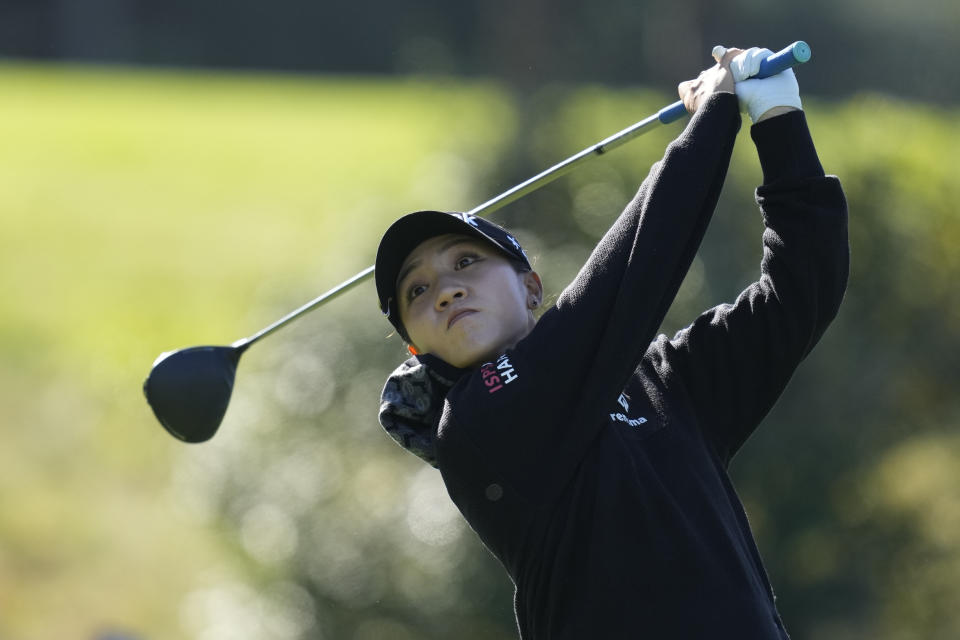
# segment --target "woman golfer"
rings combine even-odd
[[[718,638],[756,639],[788,638],[743,509],[727,475],[728,463],[776,401],[799,362],[810,352],[839,308],[848,275],[845,200],[838,179],[824,175],[809,134],[792,70],[764,80],[746,80],[769,50],[729,50],[715,66],[679,86],[680,97],[693,116],[555,304],[536,321],[534,311],[542,301],[542,285],[515,237],[496,225],[462,214],[423,211],[400,218],[383,236],[376,260],[376,281],[381,308],[415,353],[386,382],[379,414],[384,428],[403,446],[439,469],[452,501],[515,582],[515,616],[523,639]],[[765,226],[760,277],[733,302],[708,310],[672,338],[655,335],[695,255],[718,198],[740,124],[740,108],[750,113],[764,181],[755,194]]]

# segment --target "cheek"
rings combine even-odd
[[[416,300],[400,313],[401,322],[410,341],[421,350],[429,350],[435,348],[438,336],[438,327],[433,320],[433,313],[427,306]]]
[[[411,341],[416,341],[415,335],[418,331],[419,324],[417,319],[417,315],[408,308],[400,310],[399,314],[401,323]]]
[[[502,295],[500,299],[500,311],[501,317],[510,319],[512,325],[521,322],[526,322],[527,316],[527,293],[524,287],[514,279],[509,280],[501,285]]]

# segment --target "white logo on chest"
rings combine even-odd
[[[489,393],[493,393],[503,388],[504,384],[509,384],[520,377],[515,372],[513,366],[505,354],[499,357],[496,363],[487,363],[481,366],[481,377]]]
[[[623,412],[609,413],[611,421],[624,423],[630,426],[638,426],[647,422],[646,417],[631,418]],[[629,398],[625,393],[621,393],[618,399],[618,404],[623,408],[625,412],[629,413]]]

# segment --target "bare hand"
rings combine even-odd
[[[735,93],[734,80],[729,67],[731,60],[743,50],[735,48],[726,49],[725,54],[717,64],[701,72],[696,79],[682,82],[678,85],[678,92],[681,99],[688,112],[694,113],[707,98],[714,93],[723,92]]]

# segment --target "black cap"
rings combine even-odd
[[[505,229],[485,219],[465,213],[432,211],[419,211],[402,216],[390,226],[382,238],[378,249],[375,267],[376,286],[381,310],[392,324],[404,335],[396,302],[396,281],[405,258],[421,243],[432,237],[448,234],[462,234],[486,240],[504,252],[507,256],[520,262],[532,270],[526,254],[512,234]]]

